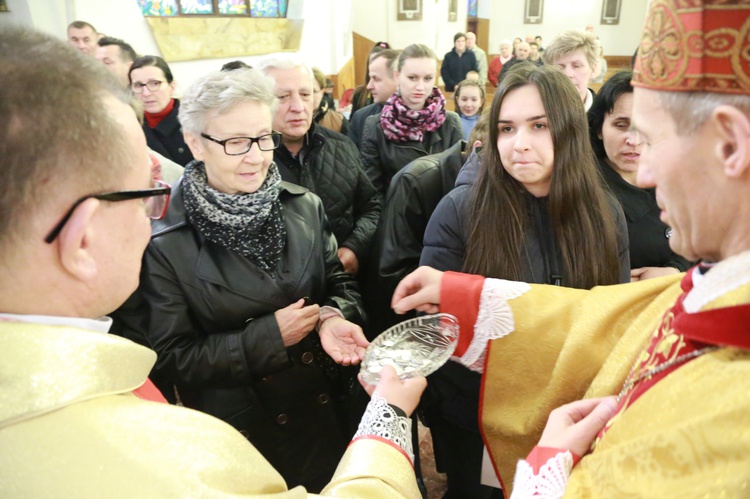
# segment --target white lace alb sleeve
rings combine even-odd
[[[508,301],[522,295],[531,289],[527,283],[487,278],[484,283],[480,298],[480,305],[472,341],[462,357],[454,359],[475,372],[482,372],[488,342],[505,336],[514,331],[515,323],[512,311]]]
[[[573,467],[573,456],[568,450],[558,453],[541,466],[539,473],[535,475],[531,466],[525,459],[518,462],[511,499],[557,499],[563,497],[569,476]]]
[[[374,392],[362,418],[353,439],[370,436],[374,436],[389,440],[402,448],[412,462],[414,462],[414,457],[411,438],[411,430],[412,422],[410,418],[399,416],[389,404],[377,392]]]

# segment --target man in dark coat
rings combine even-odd
[[[274,129],[282,134],[282,145],[274,151],[274,158],[283,180],[306,187],[322,199],[330,227],[338,242],[338,255],[347,273],[356,274],[365,257],[376,228],[382,205],[376,190],[365,174],[360,161],[358,150],[349,137],[313,124],[313,77],[311,69],[300,60],[287,55],[265,58],[259,66],[262,71],[275,80],[275,89],[279,104],[274,117]]]
[[[466,48],[466,35],[463,33],[457,33],[454,37],[454,48],[449,52],[445,56],[441,66],[441,74],[446,92],[453,92],[456,85],[465,79],[468,72],[473,71],[478,71],[478,66],[475,54]]]
[[[373,103],[354,112],[351,117],[348,135],[359,150],[366,117],[380,113],[385,103],[397,89],[397,83],[394,77],[394,65],[399,52],[392,49],[386,49],[382,51],[372,55],[368,68],[370,78],[367,87],[373,97]]]
[[[498,85],[510,69],[514,66],[521,63],[529,63],[538,65],[542,65],[542,60],[536,61],[529,58],[531,49],[529,44],[526,42],[520,42],[516,48],[516,57],[506,62],[503,66],[498,78]]]

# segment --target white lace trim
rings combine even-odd
[[[388,403],[377,392],[374,392],[361,420],[357,431],[353,438],[369,436],[375,436],[389,440],[403,449],[413,464],[414,456],[412,447],[411,432],[412,422],[410,418],[404,417],[400,417]]]
[[[694,279],[694,288],[686,295],[683,305],[686,312],[695,313],[699,311],[712,301],[750,282],[750,273],[746,271],[750,265],[750,250],[722,261],[713,266],[710,271],[698,280]]]
[[[525,459],[518,462],[511,499],[525,499],[529,498],[540,499],[554,499],[561,498],[565,492],[569,475],[573,467],[573,456],[568,450],[557,454],[540,467],[539,474],[535,475],[530,464]]]
[[[475,372],[482,372],[486,353],[487,345],[490,340],[501,338],[514,331],[515,325],[513,314],[510,306],[507,302],[522,295],[531,289],[527,283],[487,278],[484,283],[480,299],[480,306],[472,340],[467,350],[462,357],[454,359]]]

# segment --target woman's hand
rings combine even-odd
[[[319,333],[321,344],[328,355],[336,362],[345,366],[358,364],[363,359],[366,348],[369,344],[363,333],[361,328],[355,324],[337,316],[334,316],[325,320],[321,325]]]
[[[358,376],[360,383],[370,396],[376,391],[390,404],[400,408],[406,413],[407,417],[411,415],[419,403],[422,394],[427,386],[427,382],[425,377],[415,377],[401,380],[392,366],[386,365],[379,371],[380,379],[377,385],[369,385],[362,377],[360,373]]]
[[[441,293],[441,285],[443,273],[430,267],[423,266],[408,275],[400,282],[395,291],[392,300],[391,305],[396,314],[402,314],[410,310],[414,309],[418,311],[430,313],[438,313]]]
[[[357,275],[359,268],[359,263],[357,258],[354,252],[350,249],[346,247],[339,247],[338,250],[338,257],[342,264],[346,273],[353,275]]]
[[[319,311],[320,307],[316,304],[304,306],[304,299],[301,299],[284,308],[277,310],[274,314],[280,330],[285,347],[288,347],[296,344],[306,337],[309,332],[313,330],[319,319]]]
[[[670,275],[679,273],[680,271],[673,267],[641,267],[643,268],[631,269],[631,282],[634,282],[642,280]]]
[[[617,406],[616,397],[610,397],[582,400],[561,406],[551,412],[538,446],[568,450],[582,457],[587,453],[597,435],[613,415]]]

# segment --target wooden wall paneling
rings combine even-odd
[[[327,75],[334,81],[334,89],[333,94],[335,99],[339,99],[345,90],[350,88],[354,88],[356,79],[355,76],[355,59],[351,57],[343,67],[342,67],[337,75]]]
[[[368,62],[369,53],[376,42],[353,31],[353,60],[354,82],[351,88],[364,83],[365,75]]]
[[[477,36],[477,45],[482,49],[489,55],[490,50],[489,46],[490,24],[490,20],[485,18],[477,18],[476,34]]]

